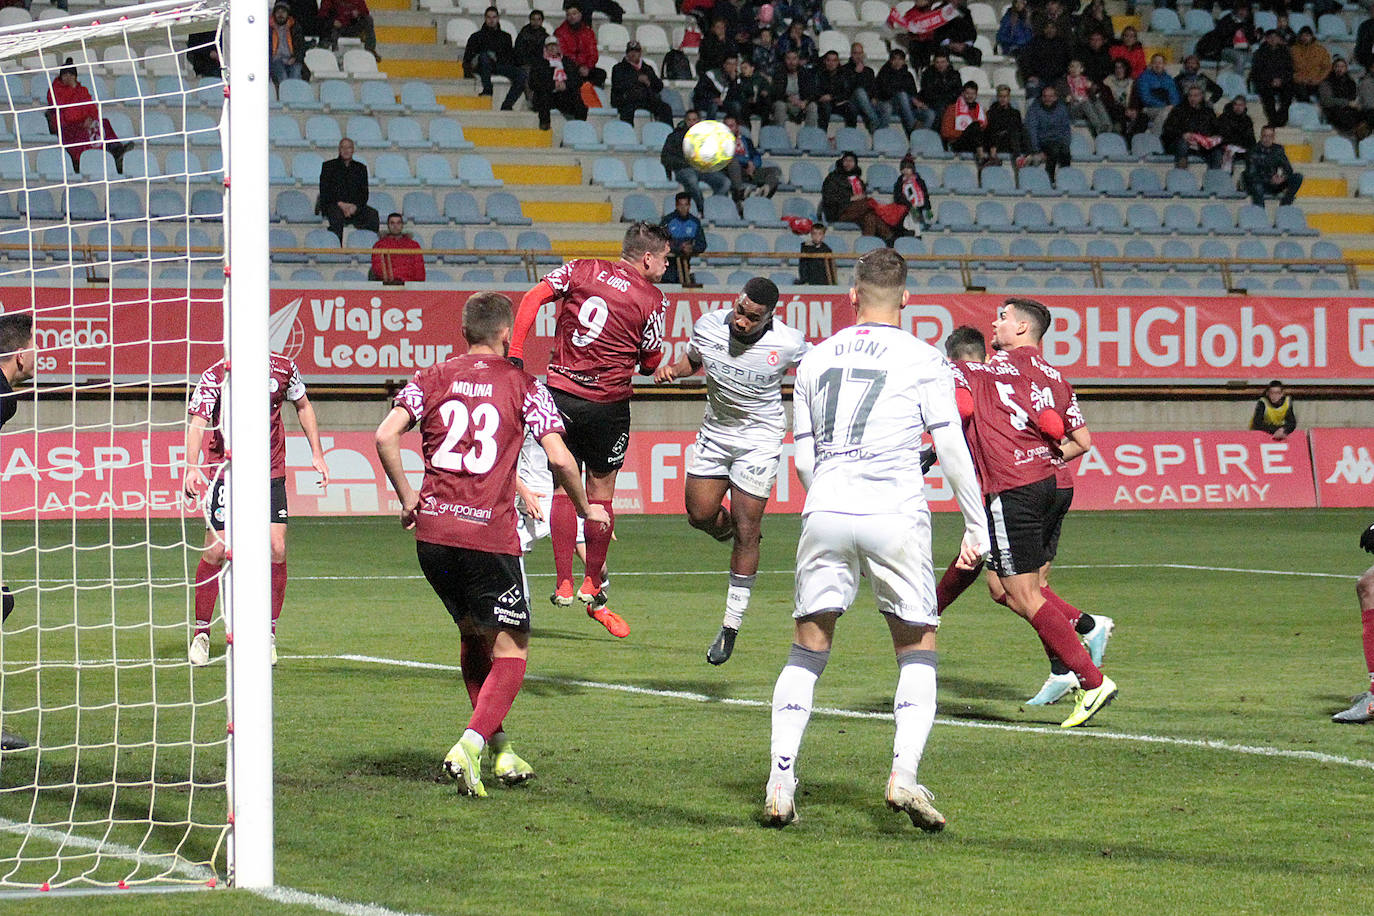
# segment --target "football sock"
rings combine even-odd
[[[941,613],[951,604],[972,584],[978,580],[982,573],[983,563],[978,563],[971,571],[957,568],[957,559],[952,561],[937,585],[936,591],[937,603],[937,613]]]
[[[277,623],[282,611],[287,580],[287,565],[284,561],[279,563],[272,563],[270,576],[271,582],[271,609],[272,633],[275,634]]]
[[[1064,662],[1056,656],[1050,656],[1051,672],[1054,675],[1061,676],[1070,673],[1070,670]]]
[[[1374,691],[1374,607],[1361,610],[1363,646],[1363,650],[1371,680],[1371,691]]]
[[[584,532],[586,552],[586,573],[595,588],[599,590],[606,565],[607,555],[614,527],[614,512],[612,500],[590,500],[592,504],[602,506],[611,518],[611,525],[584,524]]]
[[[1092,618],[1084,614],[1076,608],[1064,601],[1047,586],[1042,586],[1041,593],[1045,599],[1045,603],[1067,620],[1070,625],[1074,627],[1077,633],[1084,634],[1092,629]],[[1089,622],[1087,629],[1083,629],[1080,625],[1085,616]]]
[[[788,776],[795,779],[794,765],[811,712],[815,685],[828,659],[829,651],[818,652],[793,644],[786,664],[778,677],[772,697],[771,737],[770,750],[772,761],[770,779]]]
[[[1092,631],[1096,625],[1096,621],[1093,616],[1085,612],[1080,612],[1080,616],[1074,625],[1076,632],[1080,635],[1086,635]]]
[[[1048,606],[1048,601],[1035,613],[1030,622],[1040,638],[1048,654],[1058,656],[1078,677],[1081,685],[1086,689],[1094,689],[1102,685],[1102,675],[1099,669],[1093,664],[1089,655],[1065,617]]]
[[[476,708],[482,686],[491,668],[491,658],[481,636],[474,636],[460,638],[460,665],[463,678],[472,706]]]
[[[729,578],[729,586],[727,590],[726,609],[722,625],[736,630],[740,628],[743,616],[747,609],[751,596],[751,591],[756,579],[756,575],[739,575],[732,572]]]
[[[557,582],[572,581],[572,568],[577,539],[577,515],[571,500],[565,493],[559,492],[552,496],[550,512],[550,537],[553,549]]]
[[[0,617],[0,623],[7,619],[12,612],[15,606],[15,600],[11,591],[8,586],[0,586],[0,601],[3,607],[3,617]]]
[[[492,660],[489,673],[482,685],[468,728],[481,736],[484,742],[503,726],[503,721],[520,689],[526,670],[526,660],[518,657],[501,657]]]
[[[894,741],[893,770],[914,776],[934,720],[936,709],[936,652],[932,650],[912,650],[898,655],[899,677],[894,698],[895,737]]]
[[[220,590],[219,567],[202,559],[197,566],[195,581],[195,611],[197,623],[195,634],[208,633],[218,595]]]

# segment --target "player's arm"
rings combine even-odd
[[[412,416],[404,407],[395,406],[388,414],[376,431],[375,438],[378,457],[389,480],[401,503],[401,521],[405,529],[412,529],[415,525],[415,512],[419,502],[419,495],[410,484],[402,468],[400,441],[402,434],[413,424]]]
[[[321,476],[321,488],[327,487],[329,483],[329,473],[322,449],[316,415],[313,406],[305,395],[293,401],[297,414],[297,419],[308,440],[312,453],[312,466]]]
[[[192,414],[188,423],[185,440],[185,470],[183,480],[183,493],[190,499],[198,498],[207,481],[200,468],[201,450],[205,431],[207,427],[207,421],[204,417]]]
[[[538,521],[542,521],[545,517],[539,495],[529,487],[518,474],[516,480],[516,493],[524,508],[524,513]]]
[[[541,280],[528,292],[522,298],[515,317],[508,354],[509,358],[519,361],[518,365],[523,365],[523,349],[525,341],[543,305],[557,297],[547,280]]]
[[[586,495],[577,463],[567,448],[560,434],[556,432],[549,432],[539,440],[547,458],[556,485],[562,487],[572,501],[578,515],[584,518],[588,523],[610,524],[610,518],[604,507],[591,504]]]
[[[965,524],[965,532],[957,565],[965,569],[973,569],[990,548],[980,484],[961,428],[950,421],[929,430],[939,457],[944,475],[951,485]]]
[[[1060,455],[1063,461],[1068,462],[1073,460],[1088,452],[1091,447],[1091,437],[1086,426],[1082,426],[1067,433],[1067,440],[1060,444]]]
[[[815,444],[812,419],[810,412],[809,382],[804,371],[799,371],[794,385],[793,400],[793,417],[794,463],[798,477],[804,488],[809,491],[814,474],[815,464]]]
[[[654,373],[653,378],[656,383],[663,384],[682,378],[688,377],[700,370],[702,363],[698,360],[694,360],[689,352],[674,363],[667,365],[661,365]]]

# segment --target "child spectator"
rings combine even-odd
[[[804,285],[834,285],[835,281],[833,261],[825,258],[811,257],[801,257],[799,261],[799,284]],[[832,254],[832,250],[824,240],[827,230],[826,224],[819,222],[814,222],[810,231],[809,239],[801,244],[800,251],[802,255]]]
[[[661,219],[661,225],[668,230],[670,238],[670,255],[663,279],[664,283],[686,285],[690,283],[690,258],[708,248],[702,221],[691,211],[692,195],[684,191],[676,194],[674,200],[675,208]]]

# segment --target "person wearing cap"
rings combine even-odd
[[[84,151],[103,148],[114,157],[117,170],[122,173],[124,155],[134,144],[120,141],[108,119],[101,118],[100,111],[88,89],[80,83],[73,59],[68,57],[51,86],[48,96],[50,108],[48,114],[49,126],[59,137],[75,168],[79,170],[81,157]]]
[[[269,75],[274,85],[279,85],[283,79],[301,79],[303,75],[303,56],[304,38],[302,30],[292,15],[290,5],[282,0],[274,5],[269,24]]]
[[[564,57],[559,40],[552,36],[545,44],[543,55],[530,70],[529,84],[533,97],[533,106],[539,117],[540,130],[551,130],[551,111],[557,109],[569,120],[586,120],[588,108],[581,98],[580,90],[584,80],[575,64]]]
[[[466,44],[462,61],[464,74],[477,76],[481,83],[480,96],[489,96],[493,94],[492,75],[500,75],[510,80],[510,87],[500,109],[504,111],[510,111],[523,92],[528,78],[526,71],[517,65],[512,37],[500,26],[498,9],[493,5],[485,9],[483,25],[470,36]]]
[[[655,72],[651,64],[643,60],[642,44],[632,40],[626,46],[625,57],[611,69],[611,106],[617,109],[620,119],[633,126],[636,109],[646,109],[654,120],[672,125],[672,108],[661,96],[663,81]]]

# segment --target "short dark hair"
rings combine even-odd
[[[495,12],[500,15],[499,9],[495,6],[489,6],[484,10],[484,14],[490,12]]]
[[[908,270],[905,259],[893,249],[884,247],[875,249],[867,253],[857,260],[854,269],[854,284],[856,288],[865,287],[887,290],[904,288]]]
[[[463,307],[462,320],[464,337],[469,346],[494,343],[499,337],[502,330],[513,326],[513,308],[511,300],[502,293],[491,291],[476,292],[469,297]]]
[[[692,196],[690,193],[683,191],[679,191],[674,198],[675,204],[684,200],[692,201]]]
[[[1271,379],[1268,383],[1266,388],[1280,387],[1279,388],[1285,387],[1282,381],[1278,379]]]
[[[0,359],[8,358],[18,351],[28,348],[33,341],[33,316],[27,313],[0,314]]]
[[[978,328],[966,325],[955,328],[943,343],[948,359],[955,360],[982,361],[986,359],[986,339],[983,333]]]
[[[743,292],[750,300],[771,310],[775,307],[779,298],[779,292],[777,286],[769,278],[756,276],[747,281],[743,288]]]
[[[666,228],[660,225],[638,220],[631,225],[625,234],[622,246],[622,257],[633,262],[646,253],[659,251],[670,243],[670,236]]]
[[[544,14],[542,10],[536,9],[531,9],[529,14],[530,18],[537,14],[542,19],[544,18]]]
[[[975,82],[970,80],[965,82],[962,87],[964,90],[971,89],[978,90],[978,84]]]
[[[943,58],[949,62],[950,58],[948,51],[942,49],[937,51],[932,55],[932,60]]]
[[[394,217],[404,220],[403,214],[399,212],[390,212],[387,217],[387,223]]]
[[[565,14],[572,9],[576,9],[580,14],[584,12],[580,2],[576,2],[566,2],[563,7]]]
[[[1020,297],[1010,297],[1004,300],[1004,306],[1014,307],[1020,315],[1030,322],[1032,334],[1037,341],[1041,339],[1048,330],[1051,324],[1051,315],[1047,307],[1038,301],[1032,299]]]

